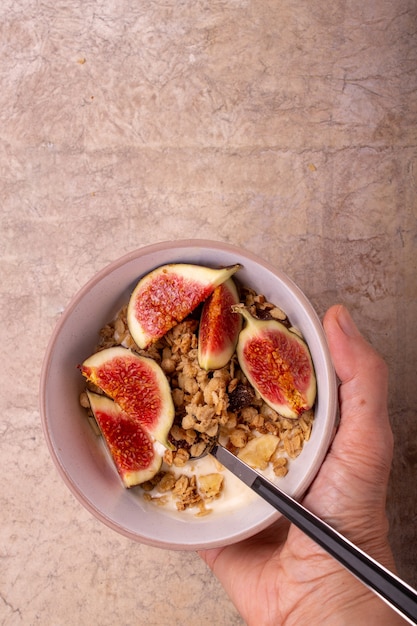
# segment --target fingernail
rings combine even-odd
[[[339,325],[345,334],[351,337],[357,337],[361,335],[349,312],[343,305],[341,305],[337,316]]]

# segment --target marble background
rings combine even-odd
[[[154,0],[54,0],[2,0],[0,11],[0,336],[2,357],[0,403],[0,624],[5,626],[86,624],[241,625],[242,621],[216,581],[195,554],[164,551],[133,543],[100,524],[78,504],[62,483],[48,455],[41,428],[38,404],[39,375],[43,356],[54,325],[73,294],[97,271],[128,251],[156,241],[193,237],[221,240],[246,247],[288,273],[308,295],[320,315],[334,302],[345,302],[365,334],[387,359],[391,370],[390,411],[397,443],[388,503],[392,543],[402,577],[417,585],[417,422],[416,417],[417,319],[417,8],[415,0]]]

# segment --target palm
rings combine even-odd
[[[341,423],[329,454],[304,501],[304,505],[389,568],[395,568],[386,537],[385,497],[392,452],[392,442],[386,410],[386,368],[380,359],[359,334],[345,335],[336,321],[338,310],[335,306],[327,315],[327,335],[337,373],[342,382],[340,395]],[[372,603],[374,617],[380,610],[374,606],[375,598],[331,557],[295,527],[281,520],[256,536],[238,544],[200,553],[219,578],[240,612],[248,624],[265,625],[316,623],[325,624],[327,611],[329,623],[335,624],[334,614],[346,611],[349,607]]]

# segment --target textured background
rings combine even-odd
[[[416,500],[417,452],[416,389],[417,355],[417,99],[417,9],[415,0],[262,0],[140,0],[55,0],[2,0],[0,11],[0,337],[2,354],[0,404],[0,514],[0,625],[38,624],[165,625],[243,624],[216,581],[196,555],[163,551],[130,542],[98,523],[74,499],[55,472],[42,437],[38,406],[40,366],[52,329],[72,295],[99,269],[127,252],[156,241],[191,237],[210,238],[242,245],[288,273],[308,295],[320,315],[337,300],[347,304],[362,330],[388,361],[391,373],[390,410],[397,444],[388,504],[392,542],[402,577],[417,586],[417,504]]]

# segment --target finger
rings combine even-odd
[[[388,376],[386,364],[381,357],[362,336],[346,308],[341,305],[335,305],[328,310],[323,322],[335,370],[341,382],[340,395],[341,422],[338,435],[334,442],[334,449],[353,465],[353,461],[369,465],[370,461],[378,465],[378,469],[384,468],[384,473],[381,478],[385,479],[390,467],[392,454],[392,438],[387,409],[387,398]]]
[[[334,366],[342,385],[343,401],[348,402],[351,418],[355,417],[375,426],[375,414],[379,414],[383,418],[387,418],[387,397],[388,373],[386,365],[382,358],[370,345],[360,333],[347,309],[341,305],[335,305],[328,310],[323,322]],[[386,424],[382,422],[382,427],[385,428]]]

